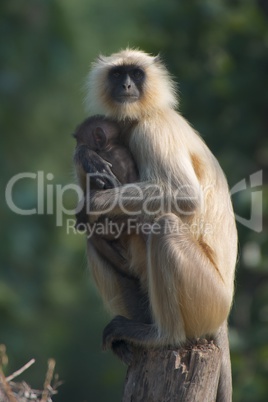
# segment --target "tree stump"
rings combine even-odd
[[[220,372],[222,356],[221,350],[211,341],[200,340],[195,343],[179,349],[135,349],[133,362],[128,369],[125,382],[122,402],[215,402],[217,394]]]

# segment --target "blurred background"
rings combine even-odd
[[[201,134],[222,165],[231,188],[245,179],[248,190],[233,191],[234,212],[238,215],[239,249],[235,298],[230,321],[230,336],[233,370],[234,402],[263,402],[268,400],[268,261],[267,211],[268,197],[267,177],[268,157],[268,0],[196,0],[182,2],[173,0],[117,0],[102,2],[98,0],[0,0],[0,82],[1,154],[0,161],[2,194],[1,201],[1,231],[0,244],[1,260],[0,283],[0,343],[6,344],[9,357],[8,373],[12,372],[34,357],[38,362],[22,376],[34,387],[42,387],[48,358],[55,357],[57,364],[57,371],[64,382],[55,401],[62,402],[103,402],[120,400],[126,368],[109,353],[101,353],[101,332],[109,318],[92,284],[86,264],[84,236],[67,232],[67,219],[74,218],[64,213],[62,226],[56,226],[58,189],[74,182],[72,159],[74,141],[71,135],[76,125],[86,117],[84,102],[84,84],[91,62],[99,53],[108,54],[126,46],[137,47],[154,54],[160,53],[172,74],[179,83],[181,112]],[[18,208],[30,210],[37,207],[37,171],[43,180],[44,198],[44,210],[52,212],[22,216],[9,209],[4,196],[6,186],[12,177],[23,172],[31,173],[28,179],[18,181],[13,188],[13,200]],[[63,198],[66,210],[73,208],[76,202],[76,194],[66,187]],[[53,205],[49,207],[46,196],[49,191],[52,195]],[[258,180],[250,180],[250,176],[258,171]]]

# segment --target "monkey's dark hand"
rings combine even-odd
[[[112,165],[101,157],[96,152],[91,150],[88,146],[84,145],[79,145],[76,150],[74,159],[76,164],[80,165],[85,173],[89,175],[90,182],[93,187],[101,189],[107,189],[116,187],[122,185],[111,170]]]
[[[132,346],[124,338],[126,337],[125,330],[125,324],[131,321],[122,316],[117,316],[104,328],[103,335],[103,341],[102,346],[103,350],[111,349],[115,355],[121,359],[126,365],[130,365],[133,359],[133,355]]]

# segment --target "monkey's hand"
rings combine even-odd
[[[77,147],[74,158],[75,164],[87,174],[91,184],[93,187],[101,189],[107,189],[116,187],[122,185],[111,170],[112,164],[105,160],[94,151],[91,150],[87,145],[81,145]]]
[[[132,194],[132,188],[131,183],[123,186],[113,188],[102,191],[98,191],[92,192],[90,198],[88,202],[89,207],[86,209],[93,215],[88,219],[93,223],[102,215],[106,215],[114,219],[115,216],[118,217],[126,216],[128,219],[136,216],[140,214],[140,205],[137,206],[137,208],[133,208],[132,205],[138,197],[142,197],[141,192],[137,197],[135,192],[133,197]]]

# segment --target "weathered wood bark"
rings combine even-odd
[[[221,366],[222,354],[221,350],[212,342],[208,342],[201,340],[193,344],[176,350],[164,349],[152,350],[135,349],[133,363],[129,366],[125,382],[122,402],[215,402],[216,398]]]
[[[5,393],[1,388],[1,383],[0,385],[0,401],[3,402],[9,402],[7,397]]]

